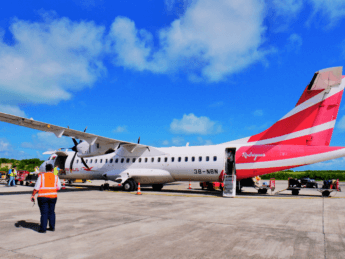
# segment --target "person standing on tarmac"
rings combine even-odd
[[[54,169],[54,175],[56,175],[57,176],[59,172],[60,169],[57,165]]]
[[[10,169],[9,172],[10,179],[8,183],[9,188],[11,186],[16,186],[15,182],[15,178],[17,175],[16,166],[14,166],[13,169]]]
[[[35,186],[32,194],[31,201],[34,202],[35,200],[35,194],[38,193],[38,197],[37,199],[40,210],[41,215],[40,224],[40,228],[39,233],[46,233],[46,230],[55,231],[55,222],[56,218],[55,213],[55,207],[57,200],[57,191],[61,189],[61,184],[60,180],[57,175],[54,175],[52,165],[47,164],[46,169],[47,173],[40,173]],[[47,229],[48,219],[49,221],[49,228]]]

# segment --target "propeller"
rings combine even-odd
[[[74,161],[76,156],[78,152],[78,151],[77,147],[79,143],[77,142],[75,138],[72,138],[74,145],[71,149],[71,150],[75,152],[75,153],[71,161],[70,168],[70,170],[72,170]],[[89,169],[89,168],[84,159],[81,156],[81,161],[85,167]]]
[[[140,144],[140,135],[138,139],[138,144]]]

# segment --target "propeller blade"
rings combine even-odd
[[[78,143],[75,138],[72,138],[73,141],[75,146],[79,145],[78,144]]]
[[[77,153],[76,151],[71,161],[70,166],[70,170],[72,171],[74,161],[77,154]]]
[[[138,145],[140,142],[140,135],[138,139]]]
[[[84,159],[82,157],[81,160],[84,165],[88,170],[89,168],[86,163]]]
[[[86,128],[85,127],[84,131],[85,133],[87,129],[87,125]]]

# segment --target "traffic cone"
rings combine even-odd
[[[141,191],[140,182],[138,184],[137,195],[142,195]]]
[[[65,189],[65,179],[63,182],[63,185],[61,189]]]
[[[189,182],[189,188],[187,189],[192,189],[191,186],[191,182]]]

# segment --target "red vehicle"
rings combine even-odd
[[[29,172],[27,171],[22,170],[18,170],[17,173],[17,175],[15,179],[16,184],[18,184],[23,185],[25,180],[26,180],[27,175],[29,175]]]

